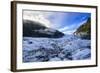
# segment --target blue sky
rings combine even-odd
[[[60,31],[61,31],[67,34],[73,33],[79,26],[86,22],[89,17],[91,17],[91,14],[89,13],[85,13],[71,12],[55,12],[55,13],[47,18],[50,20],[52,24],[56,24],[56,27],[58,25],[57,29]]]
[[[71,34],[81,25],[86,22],[89,17],[91,17],[91,14],[90,13],[86,13],[72,12],[54,12],[50,11],[52,12],[48,11],[49,12],[45,11],[24,11],[24,18],[27,18],[28,20],[28,18],[32,20],[37,21],[42,23],[46,26],[51,28],[56,29],[66,34]],[[25,17],[26,16],[28,17]]]

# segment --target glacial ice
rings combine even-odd
[[[23,62],[38,62],[53,61],[63,61],[67,60],[65,61],[70,60],[81,60],[90,59],[91,57],[91,40],[83,39],[80,38],[73,35],[67,35],[65,36],[61,37],[63,38],[41,38],[43,37],[39,38],[25,37],[23,37]]]

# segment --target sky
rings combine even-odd
[[[84,13],[80,12],[82,13],[76,12],[61,12],[47,11],[35,11],[25,10],[27,11],[23,11],[23,19],[25,19],[35,21],[41,23],[47,27],[55,29],[60,31],[66,34],[70,34],[74,33],[77,28],[86,22],[89,17],[91,17],[91,14],[89,13]]]

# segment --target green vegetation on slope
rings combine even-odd
[[[86,23],[85,23],[78,28],[75,33],[77,35],[85,39],[90,39],[91,35],[91,19],[89,18]]]

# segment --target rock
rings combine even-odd
[[[27,20],[23,20],[23,36],[26,37],[41,37],[54,38],[59,38],[63,36],[65,35],[61,32],[57,30],[50,28],[49,28],[38,22]]]
[[[81,25],[74,33],[76,35],[82,38],[83,39],[91,39],[91,20],[92,19],[88,18],[87,22]]]

